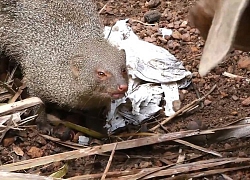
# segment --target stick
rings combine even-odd
[[[217,86],[215,85],[214,85],[209,92],[202,97],[198,99],[195,100],[189,104],[185,106],[179,110],[174,114],[170,116],[161,122],[161,123],[150,129],[150,131],[154,131],[161,126],[162,126],[171,120],[178,115],[179,115],[187,111],[187,109],[190,109],[190,107],[196,106],[199,102],[204,100],[207,96],[213,92]]]
[[[101,180],[105,180],[107,174],[111,164],[112,160],[113,159],[115,150],[117,146],[117,143],[115,144],[109,159],[107,165],[103,174]]]

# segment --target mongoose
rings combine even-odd
[[[39,97],[46,103],[55,103],[61,106],[73,109],[88,109],[95,108],[109,102],[113,99],[121,98],[127,90],[127,85],[128,81],[126,69],[125,52],[109,44],[103,36],[103,26],[101,22],[94,3],[92,0],[0,0],[0,51],[13,59],[20,64],[27,84],[29,95]]]
[[[209,70],[219,63],[224,57],[228,51],[232,48],[245,51],[250,51],[250,24],[249,20],[250,16],[250,5],[249,0],[240,0],[242,1],[234,0],[199,0],[190,10],[189,14],[189,18],[190,24],[194,26],[199,29],[201,35],[206,41],[200,68],[202,68],[201,73],[203,75]]]

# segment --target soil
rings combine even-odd
[[[105,25],[113,25],[117,20],[121,19],[130,18],[129,23],[136,34],[142,39],[162,47],[166,49],[184,64],[185,68],[193,73],[193,84],[186,89],[180,90],[180,97],[183,106],[190,103],[197,98],[197,91],[200,97],[207,93],[216,83],[217,87],[203,102],[204,107],[178,117],[169,122],[166,127],[169,132],[177,132],[183,130],[188,130],[191,123],[197,121],[202,122],[205,128],[209,129],[217,127],[222,127],[235,121],[245,117],[250,116],[250,106],[245,103],[246,99],[250,97],[250,84],[246,80],[238,78],[230,78],[222,75],[224,71],[237,75],[250,78],[250,73],[249,69],[242,67],[240,62],[246,59],[250,59],[249,53],[240,51],[232,51],[224,62],[219,65],[204,77],[200,77],[198,73],[198,66],[204,45],[204,41],[199,35],[199,31],[185,23],[189,8],[197,1],[193,0],[178,0],[160,1],[161,3],[155,7],[151,8],[146,6],[146,1],[138,1],[134,0],[122,1],[117,1],[111,0],[101,12],[101,16]],[[200,152],[191,148],[177,144],[170,145],[163,143],[129,150],[118,151],[114,157],[109,171],[120,171],[164,166],[176,162],[179,155],[179,149],[181,148],[183,154],[200,153]],[[0,163],[4,164],[18,161],[72,150],[38,136],[35,129],[27,129],[26,131],[18,134],[18,136],[14,133],[8,133],[0,147]],[[65,178],[78,175],[100,173],[104,172],[106,166],[109,158],[109,154],[98,156],[90,156],[86,158],[81,158],[68,161],[69,165],[69,169]],[[219,152],[225,157],[249,157],[250,154],[248,137],[214,144],[207,144],[206,140],[202,139],[197,143],[202,144],[205,148]],[[161,13],[161,17],[157,26],[152,26],[144,24],[144,14],[151,10],[156,10]],[[63,165],[63,162],[58,162],[47,166],[31,169],[25,172],[32,173],[36,173],[40,171],[42,175],[48,175],[54,172]],[[250,170],[241,170],[232,172],[226,173],[232,179],[250,179]],[[174,30],[174,35],[164,38],[155,35],[160,27],[168,28]],[[23,157],[16,155],[13,151],[13,146],[21,148],[24,153]],[[96,0],[99,11],[108,1],[106,0]],[[209,179],[224,179],[220,174],[206,177]],[[145,123],[148,129],[155,120],[151,120]],[[164,116],[160,114],[156,120],[161,120]],[[199,159],[207,159],[212,156],[206,156]],[[100,144],[104,143],[108,143],[108,141],[101,141]],[[225,149],[235,149],[231,151]]]

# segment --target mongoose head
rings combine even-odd
[[[6,53],[20,64],[27,83],[29,95],[39,97],[46,103],[53,103],[71,108],[85,109],[90,108],[95,108],[100,105],[104,105],[112,99],[122,98],[127,90],[128,84],[128,79],[126,69],[125,53],[110,45],[103,37],[103,26],[96,11],[95,3],[91,0],[67,0],[63,1],[59,0],[48,1],[44,0],[19,0],[11,2],[3,0],[0,5],[8,8],[1,8],[5,11],[0,13],[0,49]]]
[[[128,88],[128,78],[126,66],[125,50],[119,50],[115,47],[111,46],[109,43],[104,40],[98,41],[94,40],[87,43],[84,46],[83,52],[73,57],[70,64],[71,68],[71,72],[74,79],[78,85],[77,87],[79,92],[82,92],[81,98],[86,102],[86,98],[89,98],[89,102],[92,99],[117,99],[123,97]]]

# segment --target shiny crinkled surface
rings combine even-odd
[[[106,26],[104,34],[113,45],[125,50],[126,54],[126,59],[128,70],[128,74],[130,75],[129,88],[126,97],[116,103],[112,103],[112,107],[107,119],[107,123],[105,127],[107,128],[109,133],[114,131],[129,124],[139,125],[144,120],[146,120],[154,116],[158,111],[162,109],[160,105],[161,100],[164,99],[166,104],[164,108],[165,115],[170,116],[176,112],[173,110],[172,101],[179,100],[178,85],[182,87],[186,87],[190,84],[192,75],[191,72],[185,69],[181,61],[176,59],[170,52],[161,47],[142,40],[136,35],[128,24],[127,25],[128,19],[119,21],[111,28]],[[164,31],[166,35],[171,35],[171,30],[165,28],[165,31],[161,29],[160,33]],[[133,111],[130,111],[131,107]],[[123,103],[118,103],[123,101]]]

